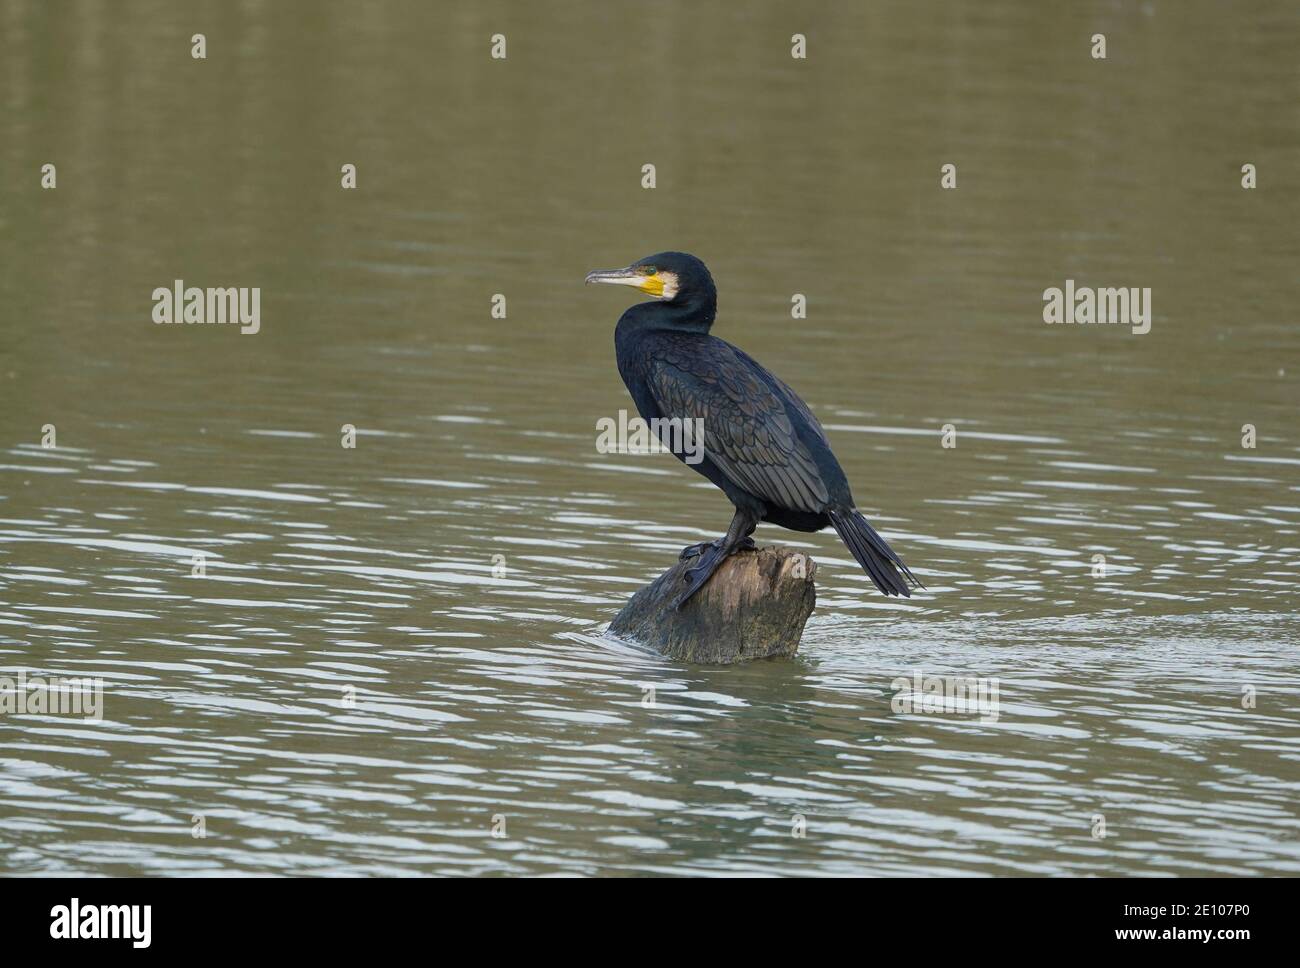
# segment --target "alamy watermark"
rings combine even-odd
[[[57,905],[51,909],[50,938],[58,940],[87,940],[122,939],[131,941],[133,949],[145,949],[151,946],[151,905],[105,905],[81,904],[79,898],[73,897],[68,905]]]
[[[996,723],[999,718],[999,680],[995,678],[926,675],[918,668],[911,678],[901,676],[894,679],[890,687],[896,691],[890,706],[895,714],[923,713],[945,713],[978,715],[982,723]]]
[[[619,410],[617,419],[605,417],[596,420],[596,451],[602,454],[619,453],[646,454],[669,453],[682,455],[684,462],[691,465],[700,464],[704,458],[705,439],[704,420],[699,417],[663,417],[646,420],[638,416],[629,418],[627,410]]]
[[[189,324],[239,324],[241,334],[256,334],[260,329],[260,287],[210,287],[206,289],[185,286],[183,280],[175,279],[172,287],[157,287],[152,292],[153,305],[152,318],[156,324],[184,323]]]
[[[103,714],[103,680],[98,678],[71,678],[55,676],[34,676],[29,678],[25,671],[19,671],[16,677],[6,675],[0,676],[0,715],[56,715],[79,716],[88,721],[101,721]]]
[[[1043,291],[1044,306],[1042,317],[1047,324],[1118,324],[1131,326],[1133,334],[1142,335],[1150,331],[1152,316],[1152,288],[1108,288],[1076,287],[1074,279],[1067,279],[1064,288],[1051,287]]]

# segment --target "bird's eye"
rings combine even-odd
[[[645,275],[650,276],[654,276],[657,272],[656,268],[647,266],[643,268]]]

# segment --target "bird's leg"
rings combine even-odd
[[[684,573],[687,586],[674,603],[674,609],[678,609],[702,587],[726,558],[738,550],[755,547],[751,536],[759,520],[748,511],[737,509],[726,535],[714,542],[705,543],[698,555],[699,561]]]

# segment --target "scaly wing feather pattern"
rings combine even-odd
[[[799,437],[787,411],[787,402],[765,381],[766,372],[744,354],[714,337],[682,334],[662,338],[652,359],[648,360],[647,383],[662,414],[667,417],[703,418],[705,455],[736,485],[775,506],[816,513],[826,509],[829,493],[810,451]]]
[[[788,408],[802,415],[808,428],[815,433],[818,438],[829,447],[829,441],[821,424],[806,403],[785,383],[738,348],[731,347],[734,355],[766,378],[770,385],[774,386],[777,392],[784,400]]]

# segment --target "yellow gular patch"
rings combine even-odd
[[[657,298],[663,296],[664,286],[663,281],[657,276],[642,276],[638,288],[644,293]]]

